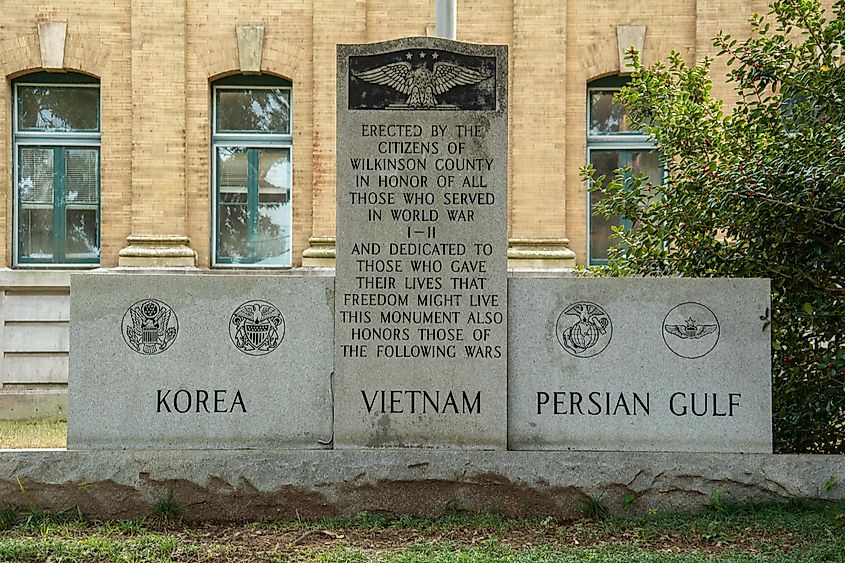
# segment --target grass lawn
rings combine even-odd
[[[719,502],[699,516],[654,514],[641,518],[615,518],[561,522],[550,519],[513,520],[494,515],[456,514],[431,521],[406,517],[390,520],[364,513],[351,519],[316,522],[285,521],[230,525],[217,524],[183,525],[167,509],[144,520],[120,522],[88,522],[74,511],[52,516],[36,510],[0,512],[0,561],[176,561],[193,562],[200,561],[445,562],[550,562],[554,561],[629,562],[748,562],[765,561],[786,562],[845,561],[845,503],[797,502],[730,506]]]
[[[241,525],[221,524],[183,525],[178,516],[190,516],[172,502],[157,503],[147,519],[118,522],[91,522],[76,510],[54,515],[35,509],[0,507],[0,561],[88,562],[92,561],[161,562],[236,561],[409,562],[631,562],[689,563],[696,562],[845,562],[845,502],[797,501],[782,503],[734,505],[714,498],[707,512],[694,516],[653,513],[641,518],[601,517],[605,510],[596,500],[582,507],[582,513],[596,518],[562,522],[549,518],[514,520],[495,515],[456,514],[431,521],[406,517],[389,520],[366,512],[347,520],[262,522]],[[66,422],[41,422],[37,423],[0,423],[0,448],[43,448],[66,447]]]
[[[0,422],[0,449],[9,448],[66,448],[67,422]]]

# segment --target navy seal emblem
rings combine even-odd
[[[275,306],[268,302],[260,300],[254,300],[241,304],[231,316],[229,324],[229,332],[233,343],[238,349],[248,355],[257,356],[265,355],[276,349],[284,337],[285,327],[284,319],[280,311]]]
[[[178,320],[171,307],[161,301],[154,299],[147,299],[137,302],[130,306],[125,313],[122,320],[122,334],[127,345],[136,352],[143,355],[153,355],[161,353],[171,346],[178,334]]]
[[[573,356],[585,358],[597,355],[606,348],[612,337],[612,324],[609,316],[599,305],[589,302],[577,302],[568,306],[560,315],[556,324],[556,329],[558,340],[562,347]],[[570,316],[577,317],[578,321],[572,322]]]
[[[663,322],[663,339],[669,349],[678,356],[689,359],[694,359],[704,356],[714,349],[719,339],[720,333],[719,323],[715,315],[709,308],[702,304],[694,302],[686,302],[678,305],[668,312]]]

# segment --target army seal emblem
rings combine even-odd
[[[161,301],[154,299],[147,299],[137,302],[128,308],[122,319],[122,335],[128,346],[136,352],[143,355],[155,355],[163,352],[169,348],[176,339],[178,332],[178,320],[171,307]]]
[[[229,324],[230,337],[236,348],[248,355],[259,356],[268,354],[277,348],[284,336],[285,324],[282,314],[275,306],[268,302],[260,300],[254,300],[241,304],[231,316]]]
[[[686,302],[678,305],[668,312],[663,322],[663,339],[669,349],[678,356],[689,359],[695,359],[706,355],[715,348],[720,336],[720,326],[715,314],[705,305],[694,302]]]
[[[559,342],[564,349],[573,356],[585,358],[594,356],[604,351],[612,338],[612,324],[609,316],[599,305],[589,302],[577,302],[568,306],[560,315],[556,324],[556,331]],[[573,321],[572,317],[576,317],[577,321]]]

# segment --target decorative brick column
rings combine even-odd
[[[132,207],[131,234],[127,238],[128,245],[119,252],[119,266],[196,266],[196,253],[190,247],[187,235],[186,166],[185,150],[186,96],[185,51],[186,47],[185,0],[138,0],[131,3],[131,70],[132,92]]]

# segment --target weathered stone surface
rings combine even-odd
[[[610,279],[551,279],[514,277],[509,284],[509,312],[512,329],[509,335],[509,448],[514,449],[554,449],[729,452],[772,452],[770,334],[764,322],[771,304],[768,279],[664,279],[644,278]]]
[[[621,26],[617,25],[616,28],[619,69],[620,73],[629,73],[635,71],[629,58],[629,52],[633,49],[642,54],[646,31],[646,26]]]
[[[59,70],[63,69],[67,28],[67,21],[43,21],[38,23],[38,33],[42,67],[49,70]]]
[[[238,45],[239,59],[239,64],[241,72],[247,74],[253,74],[260,73],[261,69],[264,37],[264,26],[236,26],[236,33]]]
[[[335,447],[413,447],[506,448],[507,242],[507,47],[467,44],[436,38],[408,38],[376,44],[338,46],[337,147],[337,263],[335,356]]]
[[[845,499],[845,486],[826,490],[823,484],[833,476],[845,482],[844,456],[653,453],[635,452],[472,452],[404,450],[264,451],[155,450],[139,451],[91,450],[1,450],[0,455],[0,505],[60,509],[77,506],[91,518],[132,518],[148,514],[153,503],[172,494],[184,508],[185,520],[241,520],[348,516],[364,511],[393,515],[437,516],[453,510],[498,511],[508,516],[552,515],[563,518],[578,517],[573,508],[587,497],[600,499],[612,513],[641,514],[650,509],[694,511],[706,506],[716,490],[726,500],[772,500],[790,498]],[[622,509],[625,494],[635,495],[634,504]]]
[[[43,388],[29,389],[5,388],[0,391],[0,421],[22,421],[65,420],[67,416],[67,390],[61,386],[38,386]]]
[[[71,276],[71,340],[68,411],[68,443],[70,448],[326,448],[331,444],[331,369],[333,281],[330,277],[243,275],[154,275],[99,273]]]

